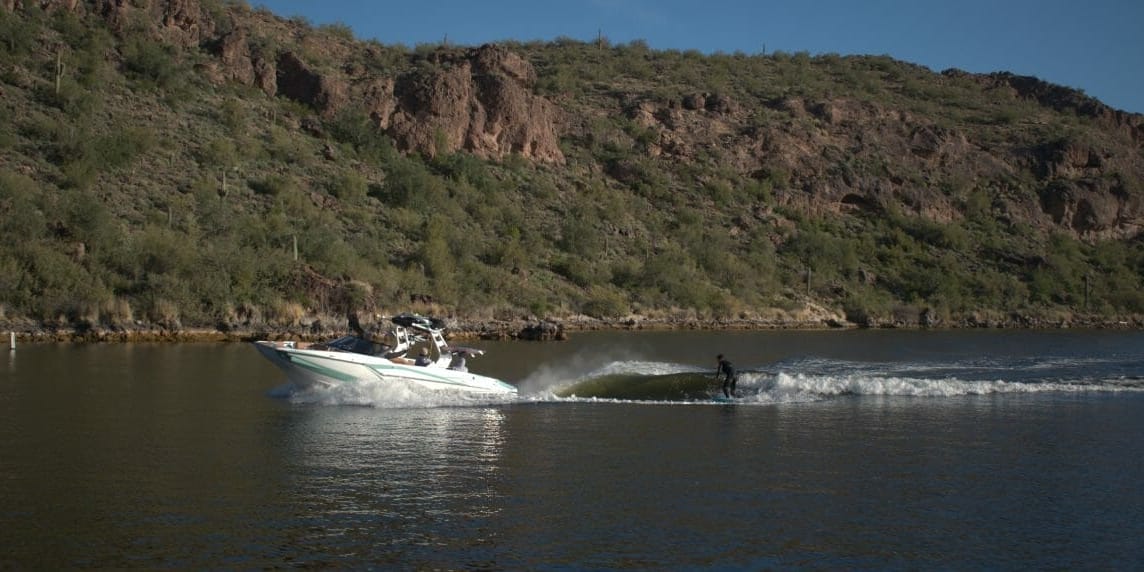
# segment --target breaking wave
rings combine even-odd
[[[955,364],[876,364],[816,359],[804,359],[780,364],[766,370],[741,371],[737,385],[738,403],[764,404],[816,402],[845,396],[951,397],[955,396],[1052,392],[1144,391],[1144,378],[1129,375],[1089,376],[1093,364],[1083,360],[1059,360],[1052,364],[977,363]],[[536,400],[668,402],[708,402],[721,395],[721,384],[710,370],[702,370],[679,364],[639,362],[616,362],[574,379],[555,384],[545,393],[523,396]]]

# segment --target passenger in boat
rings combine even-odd
[[[719,354],[717,357],[718,364],[716,374],[716,380],[722,375],[725,376],[723,379],[722,389],[725,396],[729,398],[734,395],[738,376],[735,368],[731,362],[725,358],[723,354]]]
[[[422,347],[419,352],[419,354],[415,361],[415,365],[420,366],[426,366],[431,365],[432,361],[429,356],[427,348]]]

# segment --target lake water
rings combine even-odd
[[[248,345],[26,345],[0,359],[0,569],[342,567],[396,569],[1142,569],[1144,555],[1144,332],[833,331],[829,332],[692,332],[579,334],[563,343],[484,342],[489,355],[470,362],[471,370],[500,377],[522,388],[520,398],[503,404],[419,403],[379,386],[300,394],[283,385],[284,376]],[[554,395],[585,380],[603,380],[615,392],[684,374],[714,374],[714,354],[725,353],[743,371],[735,404],[639,390],[622,399]]]

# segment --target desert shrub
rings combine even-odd
[[[551,266],[552,271],[563,277],[579,287],[587,287],[595,283],[596,277],[595,266],[578,257],[565,255],[559,257],[554,260]]]
[[[30,54],[37,44],[36,35],[38,27],[31,22],[24,21],[21,16],[6,10],[0,10],[0,50],[0,54],[5,62],[11,62]]]
[[[695,261],[685,252],[677,248],[673,247],[653,257],[644,264],[641,283],[662,292],[667,298],[659,303],[669,300],[685,307],[704,307],[707,284],[706,279],[699,270]]]
[[[204,167],[215,169],[228,170],[232,168],[237,164],[238,156],[238,150],[233,140],[228,138],[216,138],[211,140],[203,147],[197,153],[200,164]]]
[[[46,232],[46,217],[36,203],[37,196],[41,193],[36,182],[23,175],[9,172],[0,172],[0,237],[4,237],[4,243],[35,240]]]
[[[313,156],[306,144],[306,140],[295,135],[282,127],[275,125],[270,127],[266,134],[265,149],[271,159],[277,161],[295,165],[305,166],[313,163]]]
[[[391,140],[379,129],[364,108],[356,106],[347,106],[326,122],[328,132],[333,140],[352,146],[362,157],[372,157],[378,160],[382,159],[384,155],[395,153]]]
[[[581,90],[581,84],[576,75],[572,70],[566,67],[562,67],[552,66],[539,70],[536,89],[541,93],[547,95],[572,94],[578,94]]]
[[[285,174],[272,174],[258,180],[252,180],[248,182],[249,187],[257,194],[271,196],[285,196],[297,190],[297,182],[292,176]]]
[[[602,241],[596,226],[598,220],[595,213],[590,208],[577,208],[564,219],[561,229],[560,247],[567,252],[579,256],[588,257],[597,255],[602,249]]]
[[[423,212],[431,212],[446,205],[448,194],[442,181],[433,175],[422,162],[407,158],[393,160],[386,174],[385,182],[378,197],[382,202],[398,206],[414,208]]]
[[[452,277],[456,266],[455,261],[449,247],[451,240],[448,222],[441,216],[431,216],[425,223],[418,259],[424,267],[427,276],[437,280],[447,280]]]
[[[74,188],[84,188],[90,185],[99,173],[127,165],[153,144],[153,134],[145,128],[128,128],[102,135],[93,133],[87,128],[77,128],[59,123],[49,123],[45,125],[49,131],[52,142],[52,151],[50,158],[61,167],[65,175],[65,185]]]
[[[28,255],[24,262],[29,270],[26,276],[31,290],[40,293],[29,301],[30,305],[29,310],[33,316],[45,320],[54,320],[58,318],[76,319],[86,314],[108,295],[100,283],[92,280],[90,274],[72,256],[48,246],[31,245],[23,251]]]
[[[638,260],[630,259],[621,259],[613,262],[610,269],[611,281],[616,287],[634,292],[638,287],[643,273],[642,265]]]
[[[726,207],[731,205],[734,197],[734,191],[726,181],[720,180],[708,182],[704,189],[707,196],[718,206]]]
[[[581,312],[589,316],[602,319],[616,318],[624,316],[630,313],[630,307],[623,293],[615,288],[602,285],[597,285],[590,288],[581,305]]]
[[[898,214],[893,221],[911,236],[917,240],[943,249],[964,250],[968,247],[969,238],[965,230],[954,224],[943,224],[918,216],[907,217]]]
[[[883,291],[876,290],[872,288],[860,288],[847,293],[842,302],[842,308],[847,320],[860,325],[875,325],[880,321],[885,319],[890,315],[893,305],[893,300]]]
[[[348,172],[340,175],[331,183],[329,188],[330,194],[336,197],[347,204],[354,205],[358,204],[366,198],[368,189],[368,184],[364,177],[355,172]]]
[[[93,26],[86,29],[87,34],[79,45],[73,46],[75,50],[72,55],[71,62],[67,75],[71,77],[81,86],[93,91],[92,97],[99,99],[99,89],[106,85],[110,80],[114,71],[106,56],[115,41],[111,34],[106,28]]]
[[[798,233],[784,245],[782,253],[784,257],[798,261],[802,266],[811,268],[813,273],[823,278],[853,275],[857,271],[859,264],[858,254],[853,243],[837,237],[830,232],[808,225],[800,229]]]
[[[182,73],[173,48],[165,44],[148,38],[143,33],[137,33],[131,37],[127,39],[122,48],[125,70],[128,76],[147,87],[163,89],[173,87]]]
[[[77,14],[69,10],[56,10],[51,14],[50,25],[54,30],[58,32],[66,44],[73,48],[82,48],[89,34],[89,24],[84,22]]]
[[[87,116],[99,105],[98,95],[89,88],[78,83],[69,76],[61,78],[58,89],[54,84],[38,84],[34,90],[36,100],[45,105],[57,108],[74,119]]]
[[[171,300],[163,297],[159,292],[164,289],[158,287],[155,292],[151,292],[144,299],[144,310],[146,318],[150,321],[154,323],[160,324],[169,329],[177,329],[181,327],[180,312],[180,305],[178,301]]]
[[[110,246],[120,239],[119,231],[112,213],[100,198],[91,191],[75,190],[68,193],[59,207],[64,229],[57,230],[57,234],[63,233],[71,240],[83,242],[87,250],[98,255],[101,250]]]
[[[133,249],[139,265],[139,271],[144,275],[175,275],[189,278],[196,274],[198,256],[195,245],[186,243],[178,232],[159,226],[148,226],[132,240]]]
[[[15,126],[10,123],[5,125],[0,125],[0,150],[9,150],[14,148],[18,144],[19,140],[17,136]]]
[[[98,309],[98,318],[99,322],[106,325],[122,327],[131,325],[134,320],[134,311],[129,300],[121,297],[110,297],[100,302]]]
[[[40,292],[33,293],[32,289],[33,285],[27,273],[29,268],[18,258],[16,249],[10,249],[0,253],[0,318],[6,308],[20,312],[28,312],[32,302]]]
[[[441,154],[432,159],[431,165],[437,173],[454,181],[466,183],[478,189],[487,189],[495,184],[488,172],[487,164],[471,154],[463,152]]]
[[[249,112],[243,104],[237,99],[233,98],[228,98],[221,106],[218,111],[221,122],[227,129],[229,134],[234,137],[244,137],[250,120]]]
[[[128,127],[96,138],[93,144],[92,154],[100,164],[109,169],[119,168],[128,164],[145,151],[153,146],[155,139],[153,134],[149,129],[143,128]]]
[[[335,40],[356,41],[352,28],[344,23],[338,22],[336,23],[324,24],[318,27],[317,31],[330,37]]]

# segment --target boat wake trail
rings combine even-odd
[[[1144,377],[1126,370],[1081,360],[1027,362],[969,361],[953,363],[867,363],[804,357],[753,369],[749,366],[739,373],[736,404],[810,403],[851,396],[952,397],[956,396],[1056,392],[1089,392],[1144,391]],[[519,383],[520,395],[482,397],[437,393],[414,386],[382,382],[365,382],[322,388],[299,389],[289,384],[275,389],[271,394],[298,404],[317,405],[348,405],[381,408],[424,408],[490,406],[535,402],[621,402],[694,404],[710,404],[723,393],[713,370],[685,364],[613,358],[594,361],[579,359],[564,365],[547,366]]]
[[[982,363],[954,364],[875,364],[813,359],[801,359],[769,366],[765,369],[740,371],[737,387],[737,403],[763,404],[815,402],[845,396],[951,397],[955,396],[1051,392],[1144,391],[1144,378],[1129,376],[1095,377],[1082,375],[1082,364],[1057,364],[1053,367],[1030,367],[1026,364]],[[680,364],[645,362],[615,362],[588,374],[553,385],[547,392],[522,396],[536,400],[655,402],[709,402],[722,394],[720,382],[714,378],[713,371]]]

